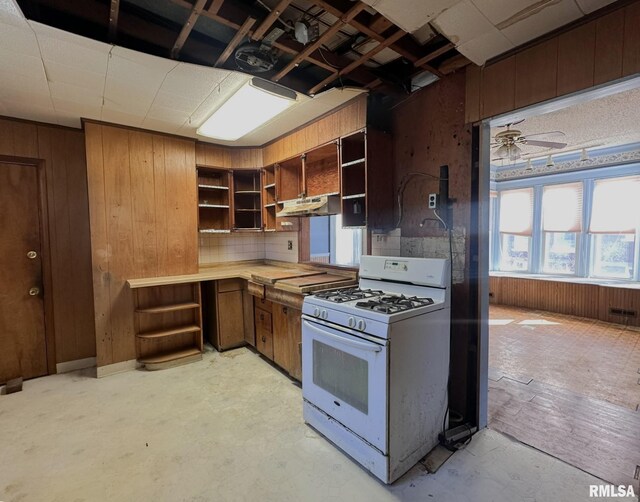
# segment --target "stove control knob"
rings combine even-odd
[[[313,316],[317,318],[318,317],[320,316],[320,310],[317,308],[315,308],[313,312]]]
[[[321,313],[321,318],[325,320],[328,318],[328,314],[327,310],[325,310],[323,309]]]
[[[365,327],[366,329],[366,324],[364,320],[360,319],[357,323],[357,329],[361,331],[364,331]]]
[[[348,320],[348,325],[350,328],[354,328],[356,324],[355,318],[353,317],[349,317]]]

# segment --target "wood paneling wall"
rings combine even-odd
[[[82,131],[21,121],[0,119],[0,155],[44,160],[45,164],[47,191],[49,242],[52,272],[53,312],[57,363],[87,358],[95,356],[95,337],[93,315],[90,240],[84,137]]]
[[[225,168],[242,169],[252,169],[263,167],[263,161],[262,148],[247,148],[229,147],[200,142],[197,142],[195,152],[197,165]]]
[[[133,301],[130,289],[125,285],[126,279],[194,273],[198,270],[197,218],[197,197],[194,141],[118,127],[86,122],[85,126],[87,167],[90,209],[97,366],[102,366],[136,358],[133,313]]]
[[[467,66],[467,80],[465,122],[473,122],[597,85],[640,72],[640,0],[598,18],[481,68],[474,65]]]
[[[470,347],[476,345],[477,334],[471,324],[475,316],[470,299],[469,255],[470,243],[472,170],[471,161],[471,131],[464,119],[465,95],[465,76],[462,72],[448,76],[416,93],[395,109],[392,116],[394,161],[395,194],[406,173],[419,172],[438,177],[440,165],[449,165],[449,185],[450,197],[456,200],[453,209],[453,227],[466,229],[465,249],[453,249],[461,256],[465,258],[464,282],[453,286],[452,290],[451,381],[451,407],[462,414],[475,413],[475,409],[470,409],[470,396],[475,394],[476,377],[470,357]],[[434,218],[432,212],[427,209],[428,193],[439,192],[439,180],[420,177],[411,179],[404,192],[403,201],[402,238],[411,237],[447,236],[432,220],[419,227],[424,217]]]
[[[577,316],[611,322],[640,326],[640,289],[635,289],[558,281],[509,277],[493,277],[489,280],[490,303],[513,306]],[[610,308],[629,310],[637,312],[636,316],[625,317],[609,313]]]

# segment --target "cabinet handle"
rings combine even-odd
[[[266,343],[266,339],[265,336],[262,336],[261,339],[263,343]]]
[[[288,311],[287,307],[283,307],[282,310],[283,314],[287,314],[288,312]]]

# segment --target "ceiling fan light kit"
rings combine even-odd
[[[556,164],[554,162],[551,154],[549,154],[547,158],[546,167],[552,167]]]
[[[494,153],[500,159],[514,161],[521,158],[523,151],[521,146],[541,147],[551,149],[561,149],[567,146],[567,143],[551,141],[532,139],[531,138],[543,136],[550,137],[561,137],[565,134],[560,131],[551,131],[542,133],[530,134],[523,134],[521,130],[511,129],[514,123],[510,123],[505,126],[507,130],[501,131],[494,136],[492,146],[496,149]],[[524,121],[519,121],[518,124]]]

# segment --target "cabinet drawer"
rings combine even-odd
[[[255,306],[259,308],[268,312],[272,312],[272,303],[271,301],[264,298],[256,298],[255,301]]]
[[[273,360],[273,337],[272,332],[257,328],[256,331],[256,349],[266,357]]]
[[[255,321],[256,331],[261,330],[266,331],[270,333],[272,332],[272,317],[271,313],[265,311],[259,308],[255,308]]]
[[[265,286],[261,284],[257,283],[253,281],[247,281],[247,287],[249,294],[250,294],[256,297],[264,300],[265,294]]]
[[[243,290],[243,279],[234,278],[232,279],[223,279],[217,281],[218,292],[225,292]]]

